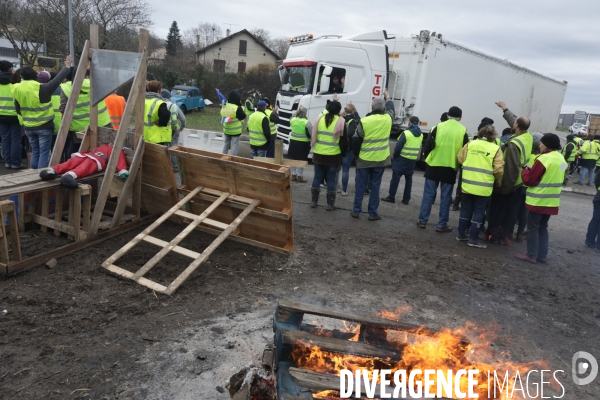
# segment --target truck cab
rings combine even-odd
[[[310,34],[293,38],[286,58],[279,68],[281,86],[276,99],[276,104],[279,108],[280,123],[277,127],[277,136],[284,141],[285,149],[289,145],[290,121],[300,105],[308,109],[308,119],[313,122],[332,99],[335,92],[343,106],[351,100],[361,117],[370,112],[371,100],[375,97],[381,96],[386,87],[387,69],[387,49],[384,43],[387,37],[384,30],[347,38],[337,35],[330,35],[314,38]]]

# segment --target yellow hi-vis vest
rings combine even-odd
[[[334,116],[331,123],[327,128],[326,124],[325,117],[320,118],[317,128],[317,134],[316,143],[314,149],[314,153],[317,154],[330,156],[333,155],[341,154],[341,150],[339,146],[339,138],[334,139],[334,135],[335,127],[337,122],[340,117],[338,116]]]
[[[600,141],[596,140],[594,140],[595,145],[596,143],[597,148],[597,152],[600,153]],[[600,156],[597,160],[596,164],[599,168],[600,166]]]
[[[493,161],[500,147],[495,143],[483,139],[481,140],[475,140],[467,144],[467,154],[462,166],[462,190],[466,193],[473,195],[486,197],[492,194],[495,179],[493,173]]]
[[[81,91],[80,91],[75,108],[72,121],[70,126],[70,130],[75,132],[84,130],[90,123],[90,106],[91,102],[90,93],[90,86],[91,84],[89,79],[85,78],[82,83]],[[98,110],[98,126],[102,127],[111,124],[110,116],[109,116],[105,102],[102,101],[97,104]],[[72,84],[62,84],[61,88],[64,94],[69,98],[72,90]]]
[[[546,170],[539,184],[533,187],[528,187],[526,194],[526,204],[531,206],[548,207],[559,207],[560,203],[560,195],[562,190],[564,175],[567,165],[562,155],[557,151],[553,151],[541,155],[536,159],[543,164]]]
[[[531,156],[532,152],[533,141],[533,137],[530,132],[527,131],[517,136],[514,136],[506,143],[505,148],[507,147],[509,143],[514,143],[518,147],[520,154],[520,168],[517,180],[516,179],[515,186],[522,184],[522,179],[521,175],[522,169],[526,167],[530,161]]]
[[[236,118],[236,115],[238,107],[237,105],[229,103],[222,107],[221,112],[222,119],[232,119],[232,122],[223,122],[223,133],[227,135],[237,136],[242,134],[242,122]]]
[[[265,112],[266,116],[269,118],[269,122],[270,132],[274,139],[277,133],[276,125],[272,122],[271,123],[270,117],[272,113],[272,110],[268,109],[266,109]]]
[[[12,84],[2,84],[0,87],[0,115],[5,116],[18,116],[15,108],[14,99],[12,92],[13,91]]]
[[[21,114],[23,118],[23,125],[27,128],[34,128],[42,125],[54,119],[54,113],[51,102],[45,103],[40,103],[39,98],[39,89],[41,85],[39,82],[31,80],[26,80],[14,86],[14,98],[19,102]]]
[[[600,156],[597,142],[595,142],[591,140],[588,140],[584,142],[585,143],[581,146],[581,150],[578,152],[582,155],[582,159],[586,160],[590,159],[594,160],[598,160]]]
[[[405,158],[409,160],[417,160],[419,156],[423,139],[423,135],[416,137],[410,130],[406,130],[402,133],[405,135],[406,141],[400,153],[400,156]]]
[[[263,119],[267,118],[266,113],[258,111],[251,115],[248,121],[248,127],[250,144],[251,146],[260,147],[266,144],[267,140],[263,132],[262,123]]]
[[[247,99],[245,103],[245,112],[248,117],[250,117],[256,110],[252,101],[248,99]]]
[[[360,150],[359,156],[360,160],[377,162],[384,161],[390,156],[389,139],[392,126],[392,120],[389,114],[372,114],[361,119],[360,124],[362,125],[364,136]]]
[[[571,152],[568,159],[565,160],[568,162],[573,162],[577,153],[577,144],[573,142],[568,142],[563,148],[561,152],[562,155],[565,156],[567,152],[569,146],[571,146]]]
[[[438,124],[436,128],[435,147],[428,156],[426,160],[427,165],[433,167],[450,167],[457,171],[458,165],[457,156],[463,145],[466,128],[456,120],[451,119]]]
[[[293,140],[301,142],[310,142],[310,138],[307,137],[306,132],[306,127],[308,120],[304,118],[293,117],[290,121],[291,132],[290,135],[290,140]]]
[[[145,98],[144,125],[144,141],[152,143],[171,143],[172,138],[171,120],[166,127],[156,125],[159,119],[158,114],[158,110],[161,104],[165,103],[162,99],[156,98]]]
[[[51,98],[51,102],[53,107],[54,115],[54,132],[58,132],[60,128],[62,120],[62,115],[60,111],[60,94],[56,95],[53,94]]]

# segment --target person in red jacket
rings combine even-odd
[[[89,152],[78,153],[73,153],[70,159],[65,162],[43,170],[39,173],[42,180],[54,180],[56,176],[61,174],[60,183],[64,186],[70,189],[75,189],[79,186],[76,180],[93,174],[97,172],[105,170],[113,149],[113,145],[102,145]],[[121,149],[116,168],[120,177],[125,179],[129,174],[125,154]]]

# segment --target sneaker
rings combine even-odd
[[[359,214],[353,212],[353,211],[349,214],[354,218],[359,218]]]
[[[326,185],[322,184],[320,184],[320,188],[326,188]]]
[[[452,207],[452,211],[458,211],[460,210],[460,206],[458,205],[453,205]]]
[[[419,228],[424,229],[426,229],[426,223],[425,223],[418,221],[417,220],[416,224]]]
[[[520,260],[523,261],[524,261],[534,264],[538,263],[537,262],[537,260],[529,257],[527,254],[515,254],[515,257]]]
[[[300,183],[304,183],[308,181],[302,176],[297,176],[296,179],[296,181]]]
[[[573,178],[573,175],[572,174],[568,174],[569,179],[570,178]]]
[[[436,228],[436,232],[441,233],[448,233],[452,232],[452,228],[450,226],[446,226],[444,227],[438,227]]]
[[[407,205],[409,204],[409,201],[402,200],[402,202],[401,200],[402,204]]]
[[[578,181],[575,181],[574,184],[581,185],[582,185],[584,184]]]
[[[337,193],[341,193],[342,191],[341,187],[338,187],[337,192]]]
[[[585,244],[587,247],[592,248],[596,248],[596,245],[594,244],[589,244],[586,240]]]
[[[592,184],[591,183],[587,183],[586,186],[592,186]]]
[[[456,236],[458,237],[454,238],[458,241],[468,241],[468,237],[465,236],[465,237]]]
[[[373,216],[369,215],[368,220],[371,221],[381,220],[381,216],[379,215],[377,215]]]
[[[344,196],[348,196],[348,192],[346,191],[342,191],[341,194],[341,196],[346,197]]]
[[[482,243],[476,242],[478,243],[474,243],[468,242],[470,243],[467,243],[469,247],[473,247],[477,248],[486,249],[487,247],[488,246],[484,243]]]
[[[388,196],[389,197],[382,198],[381,201],[392,203],[395,203],[395,199]]]
[[[544,264],[547,264],[548,260],[547,258],[537,258],[537,261]]]

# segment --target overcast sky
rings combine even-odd
[[[306,33],[351,35],[359,33],[384,29],[398,37],[407,37],[424,29],[437,32],[483,50],[522,64],[543,73],[569,82],[561,112],[571,113],[578,110],[600,114],[600,0],[549,1],[545,0],[461,0],[395,1],[374,3],[362,0],[349,0],[331,3],[320,0],[282,0],[275,2],[260,2],[248,0],[238,0],[233,2],[215,1],[180,0],[176,3],[160,0],[147,0],[154,9],[152,32],[165,38],[171,23],[176,20],[182,31],[203,22],[212,22],[220,25],[224,32],[233,23],[232,32],[259,27],[269,30],[273,37],[284,36],[288,37]],[[336,4],[337,10],[330,5]]]

